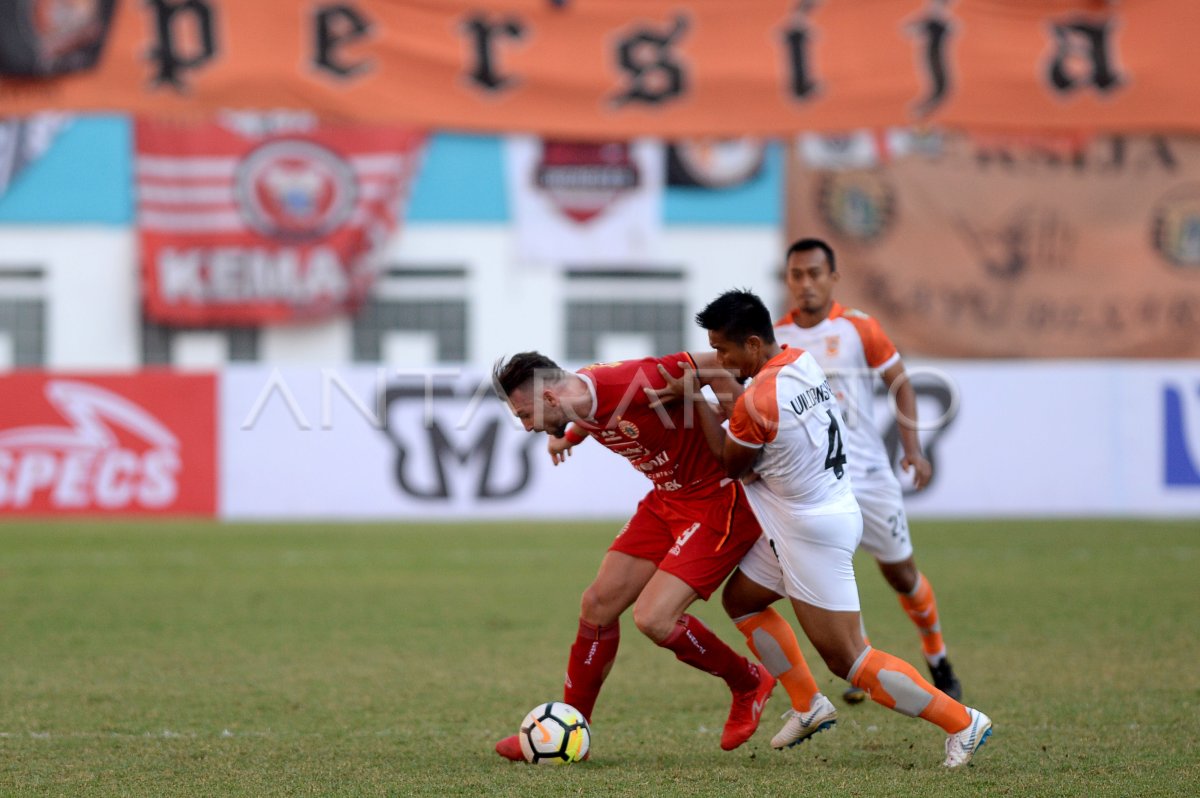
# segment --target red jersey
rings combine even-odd
[[[675,403],[665,408],[652,409],[643,388],[661,389],[666,382],[656,368],[661,364],[675,377],[683,374],[678,362],[696,364],[687,352],[662,357],[594,364],[576,372],[591,388],[593,396],[592,414],[586,419],[575,423],[607,448],[621,455],[653,482],[658,495],[662,500],[691,499],[719,490],[726,478],[723,469],[708,447],[703,430],[694,414],[689,425],[684,426],[684,403]]]

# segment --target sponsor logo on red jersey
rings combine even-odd
[[[0,390],[7,399],[0,408],[0,513],[37,514],[70,513],[148,514],[153,513],[213,514],[215,510],[215,379],[209,375],[179,375],[163,373],[115,377],[88,377],[16,374],[0,378]]]

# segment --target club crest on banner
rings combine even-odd
[[[846,172],[830,172],[822,174],[817,187],[817,203],[822,219],[831,231],[840,238],[862,243],[873,242],[886,234],[893,220],[896,202],[894,191],[884,178],[871,172],[861,171]]]
[[[636,188],[640,182],[639,170],[631,155],[630,146],[623,142],[586,143],[581,142],[543,141],[542,156],[534,175],[535,184],[555,203],[564,215],[578,223],[586,223],[602,213],[622,195]]]
[[[655,257],[662,229],[662,198],[665,179],[665,158],[663,142],[651,139],[605,142],[574,142],[546,140],[530,136],[514,136],[506,139],[505,147],[507,180],[520,254],[523,259],[579,266],[647,263]]]
[[[1152,214],[1152,238],[1155,249],[1169,262],[1178,267],[1200,269],[1200,185],[1190,185],[1171,191],[1160,200]]]
[[[304,239],[317,238],[333,232],[348,220],[354,208],[358,187],[352,167],[330,149],[311,142],[300,140],[282,140],[268,143],[251,153],[238,167],[235,179],[238,205],[247,222],[264,235],[288,239]]]

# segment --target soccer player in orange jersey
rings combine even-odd
[[[686,610],[698,598],[707,599],[762,535],[740,482],[728,479],[707,445],[701,428],[687,422],[682,407],[652,409],[643,387],[660,388],[665,382],[658,369],[679,376],[679,361],[698,365],[688,353],[590,366],[575,372],[566,371],[540,353],[524,352],[496,365],[492,378],[496,390],[528,431],[550,433],[549,452],[556,465],[569,455],[570,448],[590,436],[624,458],[654,484],[608,549],[593,583],[583,592],[577,637],[569,652],[563,699],[591,720],[598,693],[616,658],[620,635],[619,616],[631,606],[637,628],[684,663],[725,680],[734,697],[721,739],[721,748],[731,751],[754,734],[775,681],[768,670],[743,658]],[[511,760],[523,759],[516,735],[498,741],[496,752]],[[717,379],[726,381],[725,396],[738,390],[728,375],[716,374],[715,358],[708,352],[699,359]],[[789,644],[799,651],[793,633]]]
[[[822,239],[804,238],[792,243],[787,253],[785,282],[793,310],[775,325],[775,335],[779,343],[808,350],[829,377],[845,422],[844,439],[853,489],[864,516],[862,547],[872,555],[920,635],[923,652],[935,686],[960,701],[963,690],[947,658],[934,591],[927,577],[916,567],[901,491],[873,416],[874,381],[876,373],[895,397],[900,441],[904,452],[901,466],[911,473],[915,489],[923,489],[932,476],[932,466],[924,456],[917,432],[916,396],[898,351],[876,320],[860,311],[842,306],[832,296],[840,275],[833,250]],[[851,704],[864,699],[862,692],[851,686],[844,696]]]
[[[757,476],[746,485],[747,496],[763,529],[763,538],[748,554],[726,588],[726,607],[731,590],[765,598],[766,605],[783,595],[788,595],[800,624],[831,671],[862,690],[875,702],[901,713],[927,720],[947,732],[945,767],[966,765],[991,732],[991,720],[983,713],[963,705],[929,683],[909,664],[864,642],[852,556],[862,537],[863,519],[853,492],[844,444],[844,424],[833,389],[814,357],[800,348],[781,348],[776,342],[769,312],[758,297],[746,291],[730,291],[710,303],[696,318],[707,331],[720,366],[752,384],[736,401],[726,431],[695,383],[696,372],[685,362],[680,379],[664,372],[665,387],[646,391],[653,402],[679,398],[696,409],[708,442],[730,478]],[[802,699],[808,710],[795,711],[772,745],[777,747],[811,736],[821,718],[835,716],[831,703],[817,691],[809,674],[809,695]],[[793,667],[808,670],[802,660]]]

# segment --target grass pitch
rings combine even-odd
[[[592,762],[566,768],[536,768],[502,762],[491,749],[535,703],[559,697],[566,652],[574,634],[578,594],[590,579],[617,524],[544,523],[424,526],[5,523],[0,529],[0,795],[109,796],[484,796],[992,796],[1195,796],[1200,790],[1200,524],[1059,521],[1031,523],[916,523],[917,559],[936,589],[950,652],[970,703],[985,710],[996,723],[992,739],[967,770],[943,773],[941,730],[872,705],[842,706],[840,684],[805,646],[821,687],[840,706],[839,726],[788,752],[773,752],[767,744],[787,700],[777,688],[759,734],[735,753],[717,747],[729,695],[715,679],[689,669],[644,639],[626,617],[620,656],[596,710]],[[916,664],[921,662],[916,634],[869,560],[859,560],[859,584],[873,643]],[[743,652],[742,640],[714,602],[696,612]]]

